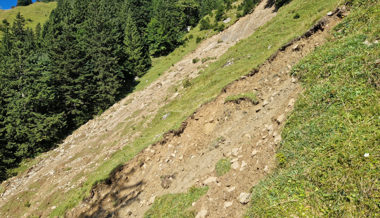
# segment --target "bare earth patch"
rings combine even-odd
[[[302,90],[296,79],[291,77],[289,73],[291,68],[299,61],[317,47],[325,42],[329,32],[340,20],[335,14],[323,19],[302,37],[295,40],[282,48],[258,69],[227,86],[224,91],[213,101],[202,106],[189,118],[184,122],[182,128],[176,132],[168,133],[162,141],[149,147],[116,171],[106,183],[98,185],[93,191],[91,196],[67,214],[70,217],[142,217],[157,197],[170,193],[178,193],[185,192],[191,187],[209,186],[208,193],[193,203],[192,209],[201,217],[239,217],[243,215],[250,197],[250,188],[256,184],[275,168],[275,152],[281,141],[281,130],[289,113],[293,108],[296,98]],[[232,102],[225,103],[226,97],[242,93],[256,93],[259,103],[255,105],[248,101]],[[218,177],[215,171],[215,165],[222,157],[231,160],[231,170],[222,176]]]

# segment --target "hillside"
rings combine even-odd
[[[0,187],[0,217],[54,217],[58,216],[75,217],[313,217],[321,216],[344,217],[375,217],[379,215],[378,184],[380,160],[378,155],[379,135],[379,43],[379,1],[353,0],[292,0],[277,9],[275,3],[284,1],[262,0],[251,13],[238,19],[236,2],[226,16],[232,18],[223,31],[203,30],[198,25],[185,35],[189,42],[177,48],[169,55],[153,59],[153,67],[137,80],[141,83],[123,99],[76,130],[54,149],[27,162],[20,174],[3,182]]]
[[[45,3],[41,2],[37,2],[27,6],[19,6],[9,10],[0,10],[0,21],[4,20],[5,18],[8,22],[12,23],[14,20],[17,14],[20,13],[24,16],[27,22],[26,23],[26,27],[33,28],[35,28],[39,22],[42,26],[47,20],[52,10],[56,7],[57,3],[55,2]]]

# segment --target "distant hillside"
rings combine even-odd
[[[56,2],[44,3],[40,2],[36,2],[31,5],[27,6],[19,6],[9,10],[0,10],[0,21],[4,20],[5,19],[9,21],[7,22],[13,23],[13,21],[16,16],[19,12],[24,16],[27,22],[26,21],[26,26],[28,27],[35,28],[38,23],[39,23],[43,24],[48,18],[52,10],[56,7],[57,3]]]

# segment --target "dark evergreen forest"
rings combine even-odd
[[[96,115],[101,113],[133,89],[136,84],[135,77],[144,75],[151,66],[151,57],[166,55],[183,43],[187,27],[197,25],[201,18],[215,10],[222,11],[229,7],[234,0],[59,0],[57,8],[52,12],[48,21],[44,24],[39,25],[33,30],[25,27],[26,21],[20,13],[12,24],[4,20],[0,25],[2,35],[0,49],[0,181],[10,177],[9,169],[16,167],[23,159],[33,157],[54,147],[67,135]]]

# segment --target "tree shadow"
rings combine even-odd
[[[275,7],[274,11],[277,12],[279,9],[280,8],[286,4],[287,4],[292,0],[268,0],[266,6],[265,4],[265,8],[270,8],[274,6]]]

